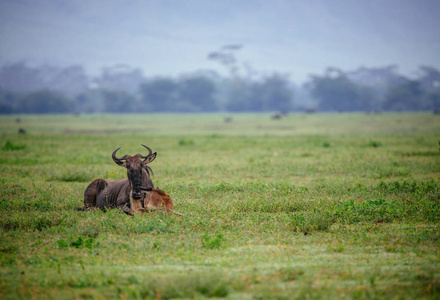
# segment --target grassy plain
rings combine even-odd
[[[65,299],[80,298],[153,299],[222,297],[235,299],[440,299],[440,117],[428,113],[372,115],[358,114],[291,114],[279,120],[271,120],[268,114],[248,114],[232,115],[232,122],[225,123],[223,114],[183,115],[131,115],[21,116],[18,124],[15,116],[0,116],[0,163],[2,175],[0,181],[0,299]],[[95,178],[119,179],[126,176],[124,170],[113,163],[110,152],[122,145],[121,154],[142,152],[141,142],[159,153],[151,166],[155,172],[154,183],[172,196],[176,211],[183,213],[184,217],[159,213],[130,217],[116,210],[77,212],[73,208],[82,205],[84,188]],[[28,131],[23,136],[16,133],[20,126]]]

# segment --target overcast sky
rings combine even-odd
[[[399,66],[399,71],[406,75],[414,75],[419,65],[430,65],[440,69],[440,1],[436,0],[271,0],[142,0],[69,1],[49,0],[0,0],[0,64],[22,61],[35,65],[46,63],[64,66],[81,63],[90,74],[97,74],[102,68],[122,64],[141,68],[146,76],[161,75],[176,75],[201,69],[213,69],[225,74],[221,65],[207,58],[207,54],[227,44],[240,44],[244,47],[236,53],[241,64],[246,64],[262,74],[276,72],[289,73],[292,80],[298,82],[306,80],[310,74],[322,74],[328,66],[351,70],[361,67],[378,67],[394,64]]]

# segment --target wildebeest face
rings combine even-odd
[[[132,197],[135,199],[139,199],[142,197],[142,193],[140,189],[142,185],[143,173],[143,163],[140,159],[140,158],[137,154],[133,156],[129,156],[126,161],[125,166],[127,170],[127,177],[129,180],[131,184],[132,188]]]
[[[115,163],[127,169],[127,177],[130,183],[131,189],[132,198],[137,199],[141,199],[143,195],[141,189],[143,182],[151,182],[151,180],[145,180],[149,179],[149,174],[144,170],[144,166],[153,161],[156,157],[157,153],[152,153],[152,151],[148,146],[142,145],[149,150],[149,154],[145,156],[138,154],[133,155],[135,156],[126,155],[121,158],[116,158],[116,153],[120,148],[118,148],[113,152],[112,157]],[[142,187],[147,190],[153,187]],[[148,178],[143,178],[147,176]]]

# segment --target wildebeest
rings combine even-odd
[[[174,205],[172,201],[170,196],[163,191],[157,188],[153,188],[146,196],[144,200],[144,207],[148,210],[156,210],[162,207],[168,211],[172,211]]]
[[[173,210],[174,205],[170,196],[163,191],[158,188],[153,188],[152,190],[146,193],[144,200],[144,208],[137,210],[139,212],[144,212],[160,210],[165,211],[169,213],[173,213],[182,216],[182,214],[174,211]],[[140,189],[143,190],[143,188]]]
[[[99,178],[94,180],[86,189],[84,193],[84,209],[93,208],[99,208],[105,210],[105,208],[118,208],[130,215],[135,211],[143,208],[143,202],[145,194],[142,190],[149,192],[155,187],[150,177],[151,168],[147,164],[152,162],[157,157],[157,152],[153,153],[150,147],[143,145],[142,146],[149,150],[149,154],[145,156],[138,154],[131,156],[127,154],[120,158],[116,157],[116,153],[121,147],[114,150],[112,154],[113,161],[118,165],[127,169],[127,178],[111,181]]]
[[[271,119],[276,120],[281,119],[281,114],[277,113],[271,115]]]

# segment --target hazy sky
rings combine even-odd
[[[249,65],[255,70],[263,74],[277,71],[291,74],[290,79],[299,82],[305,81],[310,73],[321,74],[329,66],[339,67],[345,70],[352,70],[361,66],[378,67],[394,64],[399,65],[399,71],[407,75],[414,74],[420,65],[430,65],[440,69],[440,0],[434,0],[265,0],[143,0],[68,1],[48,0],[0,0],[0,64],[26,60],[32,65],[46,63],[64,66],[81,63],[89,73],[97,73],[104,67],[122,64],[141,68],[146,76],[159,75],[175,75],[200,69],[213,69],[223,73],[224,68],[216,62],[207,59],[207,54],[227,44],[242,44],[243,48],[236,53],[240,63]]]

